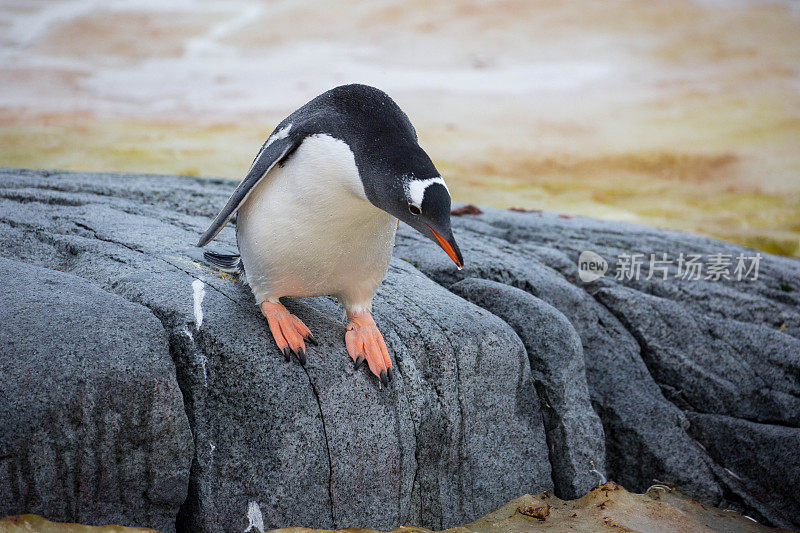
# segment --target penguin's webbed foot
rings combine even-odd
[[[387,385],[394,375],[386,344],[371,315],[367,310],[356,314],[349,315],[349,320],[345,337],[347,351],[358,369],[365,361],[371,372],[380,379],[383,385]]]
[[[279,349],[283,354],[286,360],[290,361],[290,353],[294,353],[303,365],[306,361],[306,352],[305,341],[316,344],[308,327],[296,316],[290,313],[286,307],[277,302],[263,301],[260,305],[261,312],[267,320],[270,330]]]

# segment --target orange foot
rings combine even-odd
[[[386,345],[382,335],[379,331],[369,311],[362,311],[354,314],[348,314],[349,321],[345,337],[347,350],[357,369],[366,361],[371,372],[380,379],[384,386],[393,378],[392,366]]]
[[[304,340],[316,345],[316,343],[308,327],[297,317],[289,312],[282,304],[275,302],[263,301],[260,305],[261,312],[268,321],[270,330],[278,347],[282,352],[287,362],[290,360],[290,351],[296,354],[302,365],[306,363],[306,350]]]

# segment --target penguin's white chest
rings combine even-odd
[[[397,219],[374,206],[366,199],[352,153],[346,143],[325,135],[308,136],[283,167],[277,166],[258,184],[238,211],[237,240],[247,279],[258,302],[289,296],[301,297],[327,295],[336,295],[348,310],[368,308],[375,290],[385,276],[393,247]]]

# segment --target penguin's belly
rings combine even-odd
[[[344,143],[325,136],[314,136],[305,140],[284,167],[276,167],[255,188],[239,210],[237,224],[237,239],[247,279],[258,302],[289,296],[299,297],[329,295],[336,295],[347,308],[369,307],[374,292],[386,273],[394,242],[396,219],[366,201],[349,147]]]

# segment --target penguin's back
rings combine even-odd
[[[396,103],[384,92],[374,87],[360,84],[350,84],[336,87],[321,94],[299,108],[281,123],[303,124],[307,133],[326,133],[340,139],[344,139],[352,147],[354,142],[380,139],[384,142],[390,139],[395,144],[404,144],[417,141],[417,134],[408,117]]]

